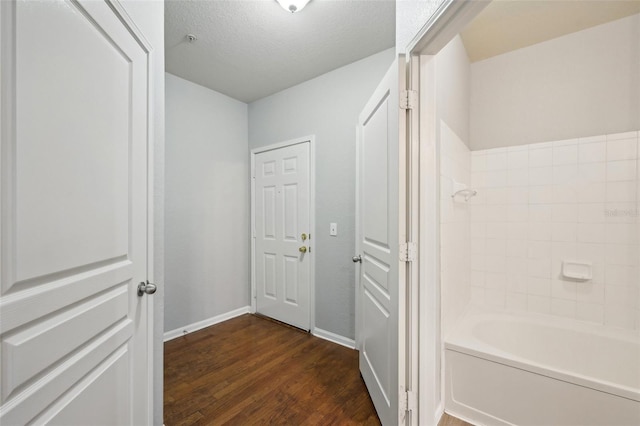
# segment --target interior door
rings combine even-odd
[[[405,113],[399,109],[400,85],[404,83],[404,57],[400,56],[388,71],[359,116],[357,166],[358,173],[357,186],[358,205],[356,246],[359,256],[357,308],[357,330],[360,370],[381,421],[385,425],[399,425],[404,418],[404,409],[399,403],[401,392],[404,388],[405,372],[404,318],[405,302],[404,262],[399,260],[399,246],[406,212],[403,206],[404,170],[405,155],[401,135],[402,126],[399,121]]]
[[[256,284],[256,312],[305,330],[310,328],[310,199],[310,141],[299,143],[257,153],[254,159],[254,197],[255,251],[254,255],[255,267],[254,275]]]
[[[153,323],[147,316],[151,301],[148,295],[138,297],[137,286],[147,278],[147,241],[148,47],[118,3],[98,1],[19,1],[1,2],[1,151],[0,337],[1,349],[0,424],[118,425],[151,423],[149,326]]]

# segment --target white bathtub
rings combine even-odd
[[[530,425],[535,426],[640,425],[640,334],[636,331],[619,330],[565,319],[532,314],[521,314],[485,311],[475,308],[465,314],[452,334],[445,338],[445,408],[447,412],[476,424],[487,425]]]

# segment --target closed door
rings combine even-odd
[[[151,384],[149,358],[150,295],[138,296],[138,283],[146,281],[148,267],[147,245],[148,49],[118,4],[96,1],[16,1],[0,4],[2,76],[1,201],[1,247],[0,320],[1,361],[0,424],[118,425],[151,423]]]
[[[358,261],[357,328],[360,371],[381,421],[385,425],[399,424],[404,417],[404,408],[399,406],[399,396],[404,384],[404,346],[400,340],[403,336],[404,324],[401,318],[404,314],[404,281],[400,279],[399,238],[399,216],[401,212],[399,192],[399,163],[405,159],[399,157],[399,69],[403,71],[404,63],[401,57],[388,71],[359,116],[358,135],[358,180],[357,191],[358,203],[356,248],[358,253],[354,261]]]
[[[309,141],[257,153],[254,158],[254,233],[255,243],[254,260],[255,264],[254,277],[256,285],[256,312],[306,330],[310,329],[310,259],[312,247],[310,237],[310,145]]]

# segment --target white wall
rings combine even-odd
[[[440,277],[442,334],[446,336],[470,300],[470,256],[469,230],[470,222],[469,205],[460,198],[452,199],[453,187],[453,180],[471,187],[470,166],[469,133],[470,63],[465,49],[460,37],[458,35],[435,56],[436,92],[436,113],[439,124],[438,135],[440,151],[440,217],[441,227],[440,242],[441,250]]]
[[[476,151],[472,151],[472,183],[479,193],[472,201],[471,218],[471,288],[473,302],[525,311],[555,315],[617,327],[640,330],[640,283],[638,227],[638,187],[638,131],[519,146]],[[587,261],[593,263],[593,279],[581,282],[565,278],[560,274],[563,260]]]
[[[394,49],[389,49],[253,103],[249,105],[249,144],[251,149],[313,134],[316,138],[316,229],[311,242],[316,254],[315,293],[316,327],[351,339],[355,338],[355,270],[351,259],[355,252],[355,145],[357,117],[394,59]],[[333,238],[329,235],[329,222],[338,223],[338,236]]]
[[[470,205],[460,196],[451,198],[454,191],[453,180],[471,187],[471,153],[465,143],[444,122],[440,121],[440,224],[440,262],[441,310],[442,314],[441,323],[443,337],[447,336],[470,301]]]
[[[440,334],[436,341],[441,344],[452,329],[470,301],[470,206],[459,196],[453,199],[454,181],[471,187],[470,167],[471,155],[469,148],[469,122],[470,64],[463,44],[459,36],[455,36],[434,58],[435,81],[436,89],[435,109],[437,127],[436,132],[438,147],[440,201],[439,206],[440,233],[439,270]],[[441,369],[443,347],[438,347],[435,356],[435,372]],[[434,408],[441,404],[441,389],[436,385],[434,399]]]
[[[640,14],[471,64],[471,120],[472,184],[480,193],[471,202],[471,297],[474,302],[570,318],[631,329],[640,327],[640,302],[638,220],[638,131],[640,123]],[[593,263],[594,278],[586,282],[577,282],[561,277],[562,260],[581,260]]]
[[[154,403],[153,424],[159,425],[163,423],[163,384],[164,370],[163,360],[164,346],[163,342],[164,304],[164,286],[165,282],[164,267],[164,162],[165,140],[164,41],[164,5],[162,1],[150,0],[142,1],[124,0],[123,5],[136,24],[141,30],[153,48],[150,54],[150,97],[152,118],[150,124],[150,135],[153,141],[154,213],[153,281],[159,288],[153,296],[154,312],[154,357],[153,374],[154,380],[153,399]]]
[[[249,275],[250,256],[249,235],[249,181],[248,116],[246,104],[170,74],[166,74],[166,280],[165,331],[169,331],[249,305],[250,280]]]
[[[640,29],[640,14],[615,21],[471,64],[471,147],[475,150],[581,137],[585,136],[630,131],[640,128]]]
[[[436,55],[437,103],[437,113],[440,119],[446,122],[452,131],[468,146],[470,145],[470,88],[471,81],[470,64],[467,53],[459,34]]]

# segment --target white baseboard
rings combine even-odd
[[[351,349],[355,349],[355,341],[346,337],[315,327],[311,333],[315,336],[349,348]]]
[[[437,426],[440,422],[441,419],[445,412],[443,400],[441,402],[436,409],[434,426],[435,425]]]
[[[187,334],[194,332],[212,325],[217,324],[236,317],[250,312],[251,308],[249,305],[226,313],[221,314],[213,317],[172,330],[164,333],[164,342],[168,341]]]

